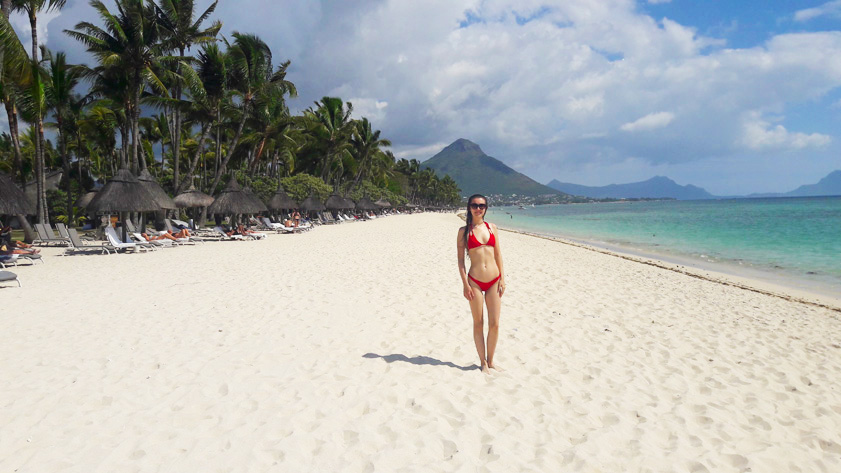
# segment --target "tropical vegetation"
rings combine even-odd
[[[384,198],[395,204],[450,205],[460,200],[458,185],[448,176],[440,178],[414,160],[396,159],[389,149],[392,143],[366,118],[353,119],[353,104],[327,95],[299,114],[290,113],[288,100],[297,96],[297,88],[288,76],[290,61],[277,61],[269,46],[257,35],[235,31],[223,36],[221,21],[211,19],[217,3],[198,13],[195,0],[116,0],[112,9],[99,0],[89,1],[99,19],[80,22],[64,33],[83,44],[95,62],[91,64],[68,64],[65,54],[38,47],[37,26],[39,13],[63,8],[66,0],[0,0],[0,93],[8,118],[9,130],[0,135],[0,169],[22,185],[33,180],[37,191],[37,221],[61,220],[72,222],[81,211],[71,204],[97,180],[103,182],[123,167],[137,173],[147,169],[172,196],[192,186],[212,195],[220,191],[231,174],[266,199],[282,184],[293,198],[336,193],[353,198]],[[30,21],[32,35],[29,53],[8,22],[10,12],[23,12]],[[61,189],[47,193],[46,176],[53,170],[62,170]]]

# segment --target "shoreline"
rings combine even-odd
[[[705,268],[701,264],[687,258],[685,264],[681,264],[669,261],[665,258],[657,258],[635,253],[623,248],[608,248],[590,242],[514,229],[498,226],[500,230],[532,237],[544,239],[584,249],[675,272],[696,278],[779,298],[790,301],[807,304],[841,313],[841,298],[835,298],[823,293],[805,290],[783,284],[778,284],[748,275],[731,274],[713,269]]]
[[[692,277],[783,299],[827,309],[841,313],[841,297],[832,297],[829,291],[825,292],[804,289],[780,282],[763,279],[762,271],[729,266],[732,272],[727,272],[704,266],[704,261],[676,255],[650,254],[616,245],[607,245],[568,237],[522,230],[497,225],[500,230],[556,242],[675,272]],[[460,211],[457,216],[464,221],[464,212]]]

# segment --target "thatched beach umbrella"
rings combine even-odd
[[[343,199],[345,203],[345,209],[353,209],[356,207],[356,203],[351,199],[348,197],[344,197]]]
[[[123,213],[128,212],[142,212],[159,210],[160,206],[152,195],[148,192],[143,184],[128,170],[124,168],[118,171],[104,186],[91,201],[87,208],[91,212],[113,212],[120,213],[121,220],[124,222]],[[124,223],[123,230],[123,240],[126,240],[126,227]]]
[[[389,208],[393,205],[390,202],[382,198],[377,201],[373,203],[376,205],[382,208]]]
[[[243,190],[233,175],[226,186],[208,208],[208,213],[221,215],[228,214],[234,215],[239,214],[257,213],[267,211],[266,206],[255,196]]]
[[[35,206],[17,186],[11,179],[0,172],[0,215],[18,215],[35,214],[36,210]]]
[[[379,207],[374,204],[366,195],[356,203],[356,209],[364,211],[371,210],[377,210]]]
[[[298,205],[285,191],[282,186],[278,186],[278,190],[276,192],[272,197],[268,203],[268,207],[273,210],[286,209],[297,209]]]
[[[75,201],[74,205],[75,207],[86,208],[97,194],[97,190],[93,190],[82,195]]]
[[[171,197],[170,198],[154,177],[147,170],[143,170],[139,175],[137,179],[143,184],[146,189],[153,197],[161,209],[168,209],[173,210],[177,208],[177,206]]]
[[[191,185],[189,189],[176,196],[173,200],[177,207],[181,208],[202,207],[208,207],[214,202],[214,198],[198,190],[192,185]]]
[[[337,210],[346,208],[346,203],[343,198],[336,194],[331,194],[325,202],[324,205],[328,210]]]
[[[306,212],[317,211],[321,211],[325,210],[325,206],[317,199],[311,194],[308,198],[301,202],[299,208]]]

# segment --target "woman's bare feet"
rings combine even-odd
[[[483,363],[481,366],[481,369],[484,374],[489,375],[491,374],[488,365]]]
[[[491,362],[487,364],[489,368],[499,372],[505,371],[503,369],[496,364]]]

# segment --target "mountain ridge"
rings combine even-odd
[[[815,184],[805,184],[792,191],[781,193],[755,193],[747,195],[739,195],[719,196],[711,194],[704,189],[690,184],[682,186],[664,176],[656,176],[644,181],[622,184],[613,184],[605,186],[587,186],[570,183],[564,183],[554,179],[546,185],[569,194],[583,196],[591,198],[672,198],[680,200],[691,200],[747,198],[792,197],[812,197],[841,195],[841,170],[834,170]]]
[[[717,198],[702,188],[692,185],[681,186],[666,176],[656,176],[644,181],[622,184],[612,184],[605,186],[587,186],[569,183],[564,183],[554,179],[546,185],[568,194],[585,196],[591,198],[672,198],[680,200],[693,200],[712,199]]]
[[[463,138],[459,138],[430,158],[421,163],[421,167],[432,169],[438,176],[449,175],[459,186],[463,195],[471,195],[477,193],[490,195],[494,194],[535,196],[547,194],[559,195],[563,193],[542,184],[511,168],[501,161],[484,153],[478,144]]]

